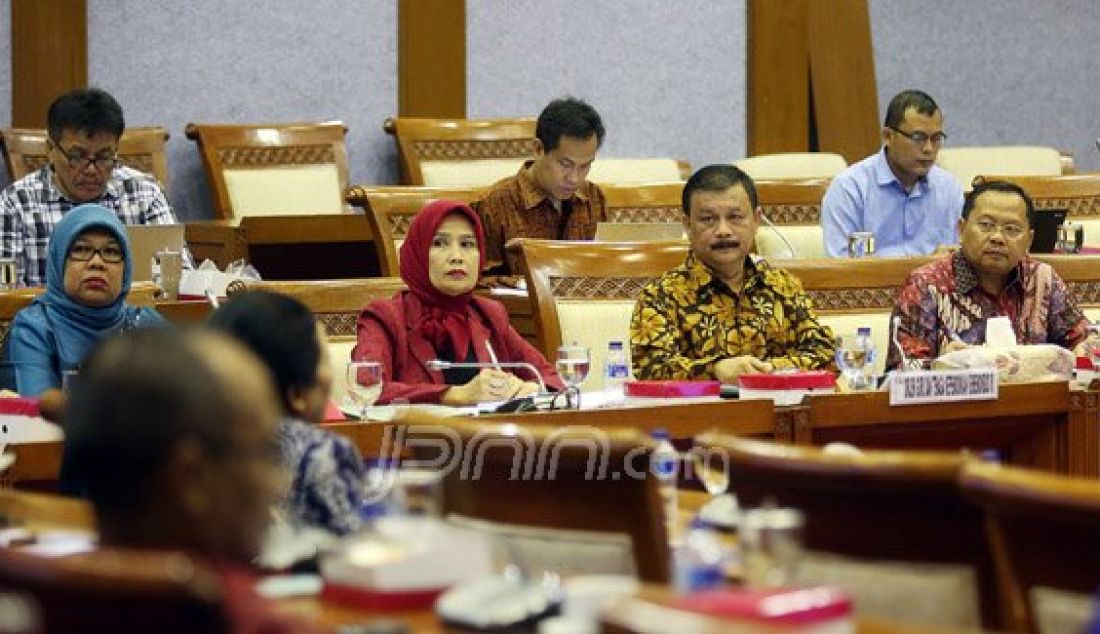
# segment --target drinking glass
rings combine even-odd
[[[696,474],[707,492],[713,498],[723,495],[729,487],[728,456],[723,452],[714,452],[695,449],[691,453]]]
[[[573,344],[560,346],[557,351],[556,367],[559,375],[569,388],[575,389],[586,380],[589,373],[591,362],[589,348],[573,342]]]
[[[347,387],[349,396],[359,411],[361,418],[366,418],[366,413],[379,397],[383,386],[383,380],[382,363],[375,361],[355,361],[347,363]]]
[[[867,368],[875,361],[875,350],[869,336],[856,335],[836,336],[836,359],[837,365],[850,390],[864,390],[872,388],[872,382],[867,372]]]
[[[1084,236],[1083,225],[1075,223],[1066,223],[1058,226],[1057,230],[1056,247],[1056,251],[1060,253],[1071,254],[1079,253],[1083,249]]]
[[[801,512],[792,508],[777,508],[772,505],[748,511],[742,518],[739,535],[743,552],[745,582],[752,587],[780,587],[794,583],[798,566],[802,557],[802,534],[805,520]]]

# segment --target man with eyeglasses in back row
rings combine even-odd
[[[832,181],[822,201],[821,214],[825,251],[832,257],[848,256],[849,235],[858,232],[871,232],[874,236],[875,256],[908,256],[930,254],[942,246],[958,244],[956,229],[963,202],[962,187],[955,177],[935,164],[938,152],[947,137],[943,129],[943,115],[936,102],[926,93],[916,90],[907,90],[896,95],[889,103],[882,132],[883,146],[881,151],[849,167]]]
[[[125,126],[122,109],[111,95],[99,89],[76,89],[60,96],[50,106],[47,117],[47,164],[8,186],[0,195],[0,259],[14,260],[16,264],[16,280],[23,286],[40,286],[45,285],[47,246],[54,227],[69,210],[81,204],[93,202],[112,210],[124,224],[173,224],[177,222],[161,188],[152,176],[120,164],[117,158],[120,140]],[[190,256],[184,253],[184,266],[190,266]]]

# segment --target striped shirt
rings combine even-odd
[[[69,210],[80,204],[69,201],[54,182],[51,166],[47,165],[9,185],[0,195],[0,259],[10,259],[16,261],[17,279],[24,286],[44,286],[46,281],[47,246],[54,227]],[[153,177],[128,167],[119,166],[114,169],[103,195],[94,202],[115,212],[123,224],[173,224],[177,222],[163,192]],[[184,253],[185,267],[191,268],[190,254]]]

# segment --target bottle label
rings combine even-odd
[[[608,364],[607,369],[607,378],[625,380],[629,378],[629,368],[624,364]]]

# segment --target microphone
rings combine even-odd
[[[540,374],[537,369],[533,364],[525,362],[504,362],[494,363],[464,362],[452,362],[439,359],[432,359],[427,362],[428,369],[438,371],[455,368],[489,369],[512,368],[526,369],[532,373],[539,385],[540,389],[540,394],[546,394],[547,390],[546,386]]]
[[[785,259],[794,259],[798,257],[797,251],[788,240],[783,233],[779,231],[776,225],[762,212],[761,217],[769,227],[779,238],[784,244],[790,254],[789,258]]]

